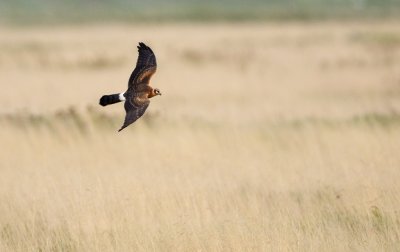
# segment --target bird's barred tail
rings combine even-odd
[[[126,99],[121,99],[121,94],[112,94],[110,95],[105,95],[100,98],[99,104],[103,106],[105,106],[116,103],[120,102]]]

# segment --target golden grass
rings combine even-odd
[[[0,30],[0,80],[4,89],[0,95],[0,251],[383,251],[396,251],[400,245],[400,187],[398,181],[400,177],[400,72],[399,49],[397,24],[352,24],[317,24],[177,25],[158,27],[101,26],[78,28],[62,27],[54,31],[45,28],[5,29]],[[156,51],[160,67],[152,85],[160,88],[164,95],[154,99],[146,116],[120,133],[116,132],[122,122],[124,106],[96,107],[101,94],[122,91],[136,58],[134,44],[143,39]]]

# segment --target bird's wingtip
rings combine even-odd
[[[137,45],[138,50],[142,49],[147,50],[151,50],[150,47],[148,47],[145,43],[141,42],[140,41],[138,47]]]

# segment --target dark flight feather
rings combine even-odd
[[[149,81],[151,77],[156,71],[157,66],[155,54],[153,52],[151,48],[144,44],[145,43],[140,42],[138,48],[139,55],[138,57],[136,66],[131,75],[128,82],[128,90],[131,89],[136,89],[138,84],[143,83],[149,84]],[[146,75],[146,78],[145,78],[141,75]]]

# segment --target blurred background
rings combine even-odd
[[[0,0],[0,102],[0,251],[275,251],[396,251],[400,243],[399,187],[400,147],[400,3],[395,0],[342,0],[158,1],[100,1]],[[126,91],[129,76],[137,61],[137,44],[144,41],[157,54],[158,72],[152,77],[151,85],[160,89],[163,95],[152,99],[150,107],[142,118],[118,134],[125,115],[123,104],[101,107],[97,102],[102,95]]]
[[[164,1],[156,0],[139,2],[123,0],[105,1],[58,1],[42,0],[38,1],[18,0],[16,1],[2,1],[0,13],[2,21],[11,24],[61,24],[73,24],[121,21],[129,23],[146,22],[155,23],[165,21],[205,21],[209,22],[218,21],[240,21],[293,20],[349,19],[362,18],[394,18],[398,15],[400,7],[396,0],[284,0],[280,1],[274,0],[252,0],[246,1],[232,0],[212,1],[208,0],[204,1],[190,0],[192,1],[174,0]]]

